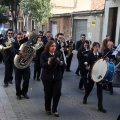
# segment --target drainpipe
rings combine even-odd
[[[74,30],[74,17],[72,12],[71,14],[71,18],[72,22],[71,29],[71,34],[73,38]]]

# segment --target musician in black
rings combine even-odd
[[[108,41],[107,46],[107,47],[104,51],[104,56],[106,56],[106,59],[111,62],[114,62],[115,60],[115,55],[112,55],[113,51],[114,45],[112,41]],[[102,88],[107,89],[108,86],[108,90],[110,91],[110,94],[113,94],[113,88],[112,81],[107,84],[109,85],[106,85]]]
[[[86,104],[87,104],[87,99],[89,95],[93,88],[94,84],[94,82],[91,78],[91,71],[92,67],[96,60],[102,57],[102,54],[98,52],[100,48],[100,44],[96,42],[94,42],[93,45],[92,50],[88,55],[87,60],[88,66],[90,66],[90,70],[89,67],[85,67],[87,68],[85,69],[89,69],[89,81],[86,92],[85,91],[85,95],[83,99],[83,103]],[[97,91],[98,103],[98,110],[104,113],[106,113],[106,111],[103,107],[102,100],[103,102],[102,98],[103,100],[103,91],[102,84],[99,82],[100,83],[96,83],[97,87]]]
[[[80,49],[78,50],[77,57],[79,61],[79,63],[81,78],[79,84],[79,89],[82,89],[83,88],[83,84],[86,92],[87,86],[87,78],[88,70],[86,70],[85,62],[86,62],[89,51],[90,53],[90,48],[89,43],[86,39],[82,44]]]
[[[12,77],[13,69],[13,63],[14,55],[11,51],[10,48],[2,51],[3,55],[3,59],[5,66],[5,70],[4,83],[4,87],[7,87],[9,83],[12,84],[13,76]],[[12,42],[16,42],[15,41],[13,38],[13,30],[12,29],[8,29],[7,33],[7,37],[3,39],[2,45],[5,47],[8,47],[6,46],[10,43],[11,45]]]
[[[40,81],[40,75],[41,71],[40,60],[41,55],[44,50],[44,46],[42,44],[39,49],[36,51],[36,55],[34,59],[34,78],[33,76],[34,80]],[[40,42],[44,43],[41,41],[42,35],[39,35],[37,38],[37,43],[35,44],[40,44]]]
[[[56,117],[60,117],[59,116],[57,109],[61,94],[62,80],[63,76],[61,68],[64,67],[64,63],[63,61],[62,54],[59,53],[61,52],[56,51],[56,43],[54,41],[50,41],[46,44],[45,49],[41,56],[41,61],[40,59],[42,69],[43,69],[41,74],[41,78],[44,86],[45,100],[45,109],[47,114],[50,115],[52,110],[52,112]],[[53,100],[52,109],[51,108],[51,103]]]
[[[66,41],[66,47],[67,51],[66,60],[67,61],[66,70],[67,72],[71,72],[70,68],[72,59],[73,57],[73,50],[75,50],[75,44],[73,40],[71,39],[73,39],[71,35],[69,38],[70,39]]]
[[[42,37],[42,40],[44,44],[44,47],[50,39],[51,37],[51,32],[49,31],[47,31],[46,35]]]
[[[77,40],[76,47],[77,52],[80,47],[81,49],[82,42],[85,41],[86,37],[86,35],[85,34],[81,34],[80,36],[80,40],[78,42]],[[79,77],[79,63],[78,61],[78,66],[76,72],[76,73]]]
[[[24,69],[20,69],[14,66],[15,74],[15,79],[16,93],[17,99],[20,100],[22,99],[21,94],[24,98],[29,99],[29,96],[27,94],[29,85],[30,73],[30,68],[28,67]],[[24,52],[19,50],[19,49],[21,45],[22,44],[28,41],[28,40],[27,36],[26,38],[23,38],[23,35],[20,33],[17,34],[17,39],[16,41],[12,43],[12,47],[11,50],[14,54],[15,55],[17,54],[23,57],[25,57],[25,53]],[[22,89],[21,88],[21,84],[23,78],[23,82]]]
[[[56,50],[59,52],[61,52],[59,53],[63,55],[63,51],[65,55],[65,53],[64,48],[65,50],[66,46],[64,38],[64,34],[63,33],[59,33],[55,36],[57,36],[56,39],[55,44],[56,42]],[[64,74],[65,67],[62,67],[62,73]],[[64,55],[64,59],[67,59],[65,57]],[[65,62],[65,61],[64,60],[64,62]]]

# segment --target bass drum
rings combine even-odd
[[[96,82],[100,82],[104,85],[107,84],[112,81],[114,75],[115,69],[114,64],[110,62],[108,62],[105,60],[101,58],[102,59],[97,60],[94,64],[91,71],[91,78],[94,82],[98,83]]]

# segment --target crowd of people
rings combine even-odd
[[[92,67],[96,61],[104,56],[107,61],[112,61],[112,63],[115,59],[115,55],[112,55],[114,46],[113,42],[110,40],[110,36],[108,35],[107,34],[105,41],[104,39],[101,48],[99,43],[97,42],[92,43],[92,42],[88,40],[86,40],[86,36],[85,34],[81,34],[80,36],[80,40],[77,41],[75,46],[75,42],[72,37],[73,36],[69,36],[68,40],[66,40],[63,33],[59,33],[53,38],[52,34],[49,30],[44,34],[41,30],[37,36],[36,40],[34,40],[32,44],[33,46],[38,43],[42,42],[42,46],[36,51],[36,56],[35,54],[33,60],[34,64],[33,79],[37,81],[43,80],[42,81],[44,87],[45,101],[45,110],[48,115],[52,114],[53,112],[54,116],[59,117],[59,113],[58,113],[57,109],[61,94],[62,82],[62,80],[64,76],[64,71],[69,72],[71,72],[71,63],[73,56],[73,52],[76,48],[77,51],[78,67],[76,71],[77,76],[81,75],[79,85],[79,89],[81,90],[85,89],[85,94],[83,98],[83,104],[87,104],[87,100],[89,95],[93,88],[94,84],[94,82],[91,77],[91,73]],[[18,100],[21,100],[23,96],[24,98],[29,99],[28,92],[30,75],[31,74],[29,65],[28,67],[23,69],[17,68],[14,64],[14,59],[15,55],[19,55],[23,57],[23,59],[26,54],[24,52],[19,49],[22,44],[28,42],[29,35],[25,30],[21,33],[14,34],[12,29],[8,29],[7,33],[5,34],[1,34],[0,37],[0,62],[4,61],[5,68],[4,83],[4,87],[8,87],[12,83],[13,79],[13,69],[15,72],[15,77],[16,95]],[[104,109],[103,104],[103,89],[111,91],[110,92],[110,94],[113,94],[113,88],[112,81],[107,84],[103,86],[100,82],[96,83],[97,87],[98,106],[98,110],[104,113],[108,112]],[[11,46],[7,45],[10,41]],[[21,87],[22,80],[23,80],[23,84],[21,89]],[[33,33],[36,30],[32,30]],[[92,44],[92,48],[90,47],[91,45]],[[87,62],[87,65],[84,63]],[[52,104],[52,109],[51,107]]]

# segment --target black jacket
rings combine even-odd
[[[87,60],[88,65],[90,65],[90,71],[91,71],[93,64],[94,66],[95,61],[101,58],[102,56],[102,54],[100,52],[99,55],[98,54],[97,59],[95,56],[92,50],[88,55]]]
[[[79,63],[84,64],[84,62],[86,62],[88,55],[88,53],[91,51],[84,51],[81,49],[79,49],[77,54],[77,58],[79,61]]]
[[[58,61],[55,61],[51,64],[49,66],[48,62],[48,58],[51,57],[52,57],[54,56],[49,53],[42,53],[41,55],[40,64],[42,68],[41,79],[44,81],[52,81],[54,77],[55,82],[56,81],[58,81],[62,80],[63,76],[62,73],[61,68],[64,67],[64,62],[62,66],[58,65],[57,62]],[[63,60],[62,55],[58,52],[55,53],[55,58],[59,58],[62,62]]]
[[[112,55],[113,51],[112,50],[110,51],[107,47],[104,51],[104,56],[105,56],[109,58],[110,59],[114,60],[115,59],[115,55]],[[107,54],[109,52],[108,56]],[[107,55],[107,56],[106,56],[106,55]]]
[[[14,59],[14,55],[11,51],[11,48],[7,49],[2,52],[3,54],[3,60],[5,61],[9,60],[13,60]],[[8,39],[9,38],[5,38],[2,42],[2,44],[5,48],[6,47],[5,43]]]
[[[82,41],[80,39],[78,42],[77,40],[76,47],[77,52],[78,51],[82,44]]]
[[[12,46],[11,51],[14,55],[19,54],[19,51],[20,45],[28,41],[28,38],[24,38],[18,42],[16,39],[15,42],[12,43]]]
[[[44,47],[42,47],[36,51],[36,55],[34,59],[35,60],[40,60],[41,55],[44,50]]]

